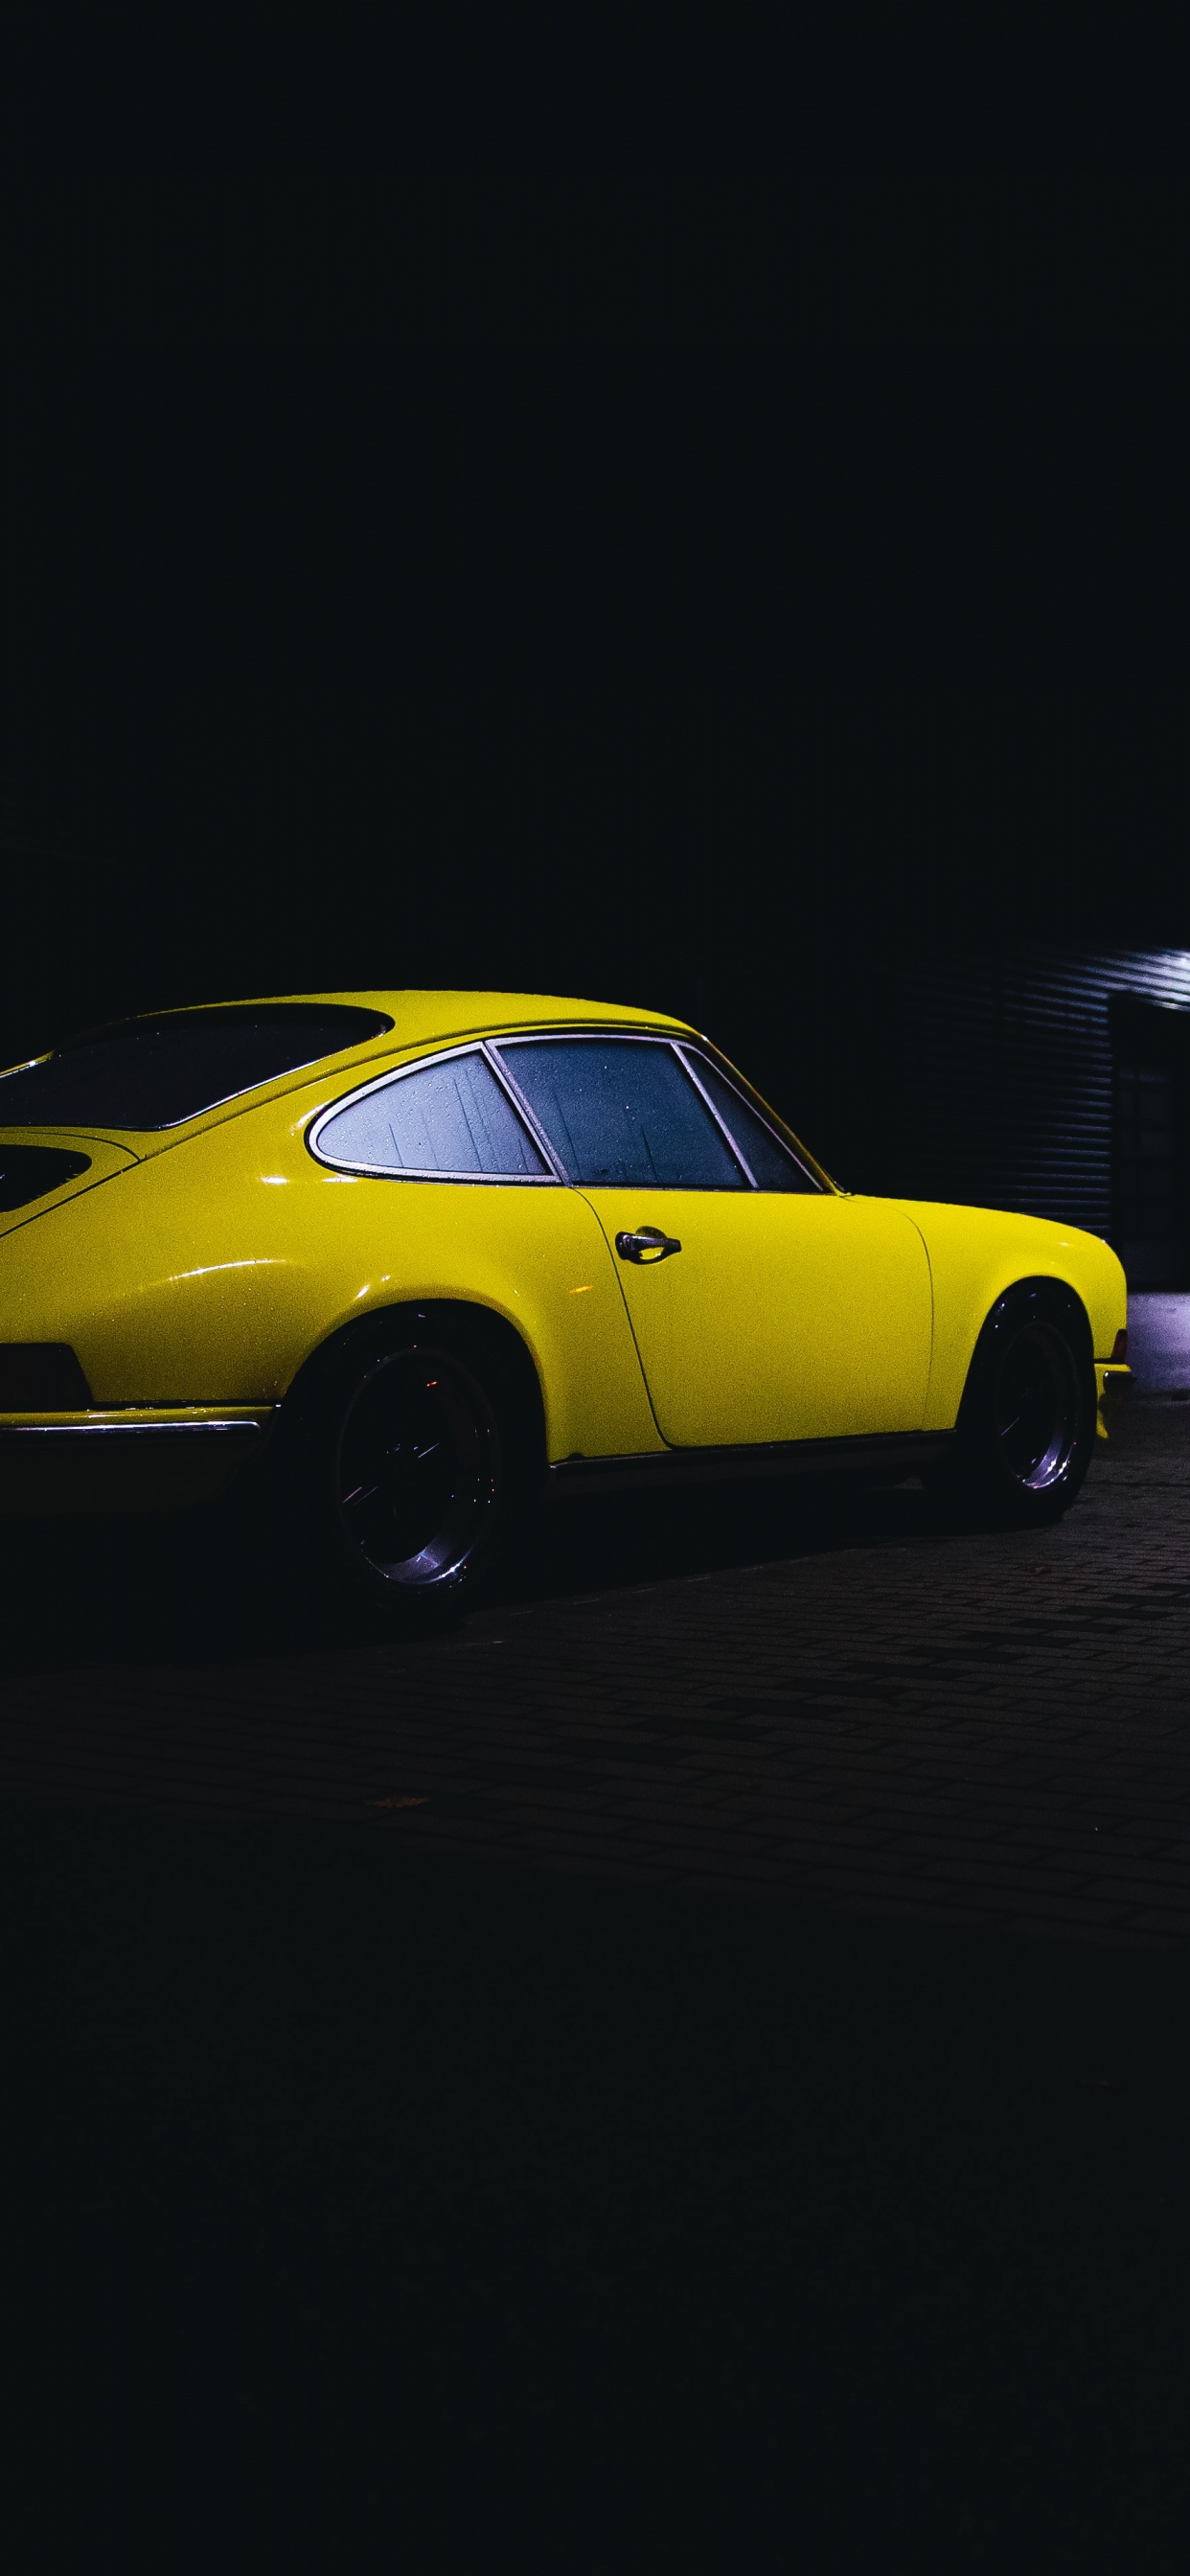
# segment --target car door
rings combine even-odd
[[[567,1178],[588,1199],[613,1249],[658,1426],[666,1441],[679,1447],[772,1442],[915,1430],[923,1423],[932,1326],[930,1276],[924,1244],[909,1218],[878,1200],[845,1196],[822,1185],[703,1051],[670,1041],[616,1034],[550,1036],[499,1042],[500,1060]]]

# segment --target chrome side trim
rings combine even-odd
[[[686,1449],[592,1458],[570,1458],[550,1464],[549,1481],[552,1490],[617,1490],[729,1478],[898,1468],[908,1475],[944,1456],[956,1441],[953,1431],[880,1435],[860,1435],[779,1443]]]
[[[127,1441],[153,1436],[191,1439],[207,1434],[259,1436],[264,1426],[259,1419],[242,1417],[223,1419],[122,1422],[110,1420],[82,1422],[12,1422],[0,1425],[0,1440],[29,1438],[65,1441],[87,1441],[99,1437]]]

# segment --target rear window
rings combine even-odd
[[[92,1126],[152,1130],[170,1127],[326,1056],[357,1046],[393,1027],[388,1015],[356,1005],[264,1004],[178,1012],[122,1023],[69,1041],[45,1060],[0,1078],[0,1126]]]
[[[0,1212],[9,1213],[53,1192],[91,1168],[91,1158],[84,1153],[46,1147],[10,1144],[0,1148]]]

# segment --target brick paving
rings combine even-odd
[[[536,1597],[490,1606],[445,1640],[303,1652],[230,1651],[224,1660],[141,1660],[92,1613],[86,1652],[66,1639],[21,1657],[21,1603],[9,1612],[10,1654],[0,1716],[0,1792],[233,1820],[285,1815],[347,1820],[407,1845],[584,1874],[768,1894],[819,1907],[1136,1946],[1178,1944],[1190,1930],[1190,1406],[1142,1395],[1127,1413],[1071,1516],[1043,1537],[932,1534],[920,1493],[760,1504],[756,1491],[678,1504],[668,1531],[655,1503],[628,1531],[617,1503],[559,1506],[550,1579]],[[757,1561],[724,1564],[743,1535]],[[598,1591],[579,1588],[590,1565],[603,1566]],[[644,1582],[660,1553],[674,1569]]]

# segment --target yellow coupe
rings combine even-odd
[[[148,1507],[209,1493],[256,1451],[310,1566],[378,1601],[449,1598],[539,1489],[840,1465],[931,1478],[987,1517],[1030,1525],[1053,1520],[1076,1496],[1090,1457],[1105,1380],[1125,1356],[1126,1280],[1113,1250],[1090,1234],[1022,1215],[854,1195],[838,1187],[740,1073],[694,1030],[661,1014],[523,993],[394,991],[183,1009],[94,1031],[0,1077],[0,1496],[14,1510]]]

